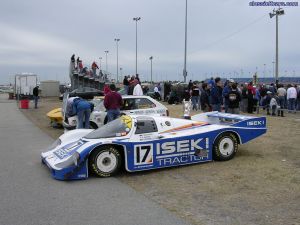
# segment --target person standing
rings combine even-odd
[[[89,102],[81,98],[75,98],[73,101],[73,113],[77,115],[78,117],[77,129],[82,129],[84,128],[89,129],[89,125],[90,125],[89,121],[91,112],[93,107],[92,103]]]
[[[297,91],[297,95],[296,106],[296,110],[299,111],[300,111],[300,86],[296,86],[295,84],[295,87]]]
[[[196,83],[197,82],[194,82],[192,88],[191,93],[192,109],[192,110],[196,110],[197,111],[199,107],[198,108],[199,100],[200,92],[199,88]]]
[[[222,95],[224,99],[225,114],[226,113],[228,112],[229,98],[229,92],[231,91],[231,87],[234,82],[234,80],[233,79],[229,79],[226,86],[225,86],[223,90]]]
[[[247,110],[248,106],[248,84],[246,83],[244,84],[242,84],[241,89],[242,97],[241,108],[242,112],[246,113],[248,109]]]
[[[193,86],[193,83],[191,79],[188,84],[188,89],[190,92]]]
[[[37,109],[39,94],[39,86],[36,86],[33,90],[33,100],[34,98],[35,109]]]
[[[107,110],[107,114],[108,122],[112,121],[116,119],[120,116],[120,108],[122,104],[122,99],[121,95],[117,92],[116,91],[116,86],[113,84],[111,84],[110,87],[111,92],[110,92],[105,96],[104,101],[104,105]]]
[[[277,85],[280,87],[278,88],[277,93],[279,102],[280,110],[276,111],[278,112],[278,116],[284,117],[284,112],[283,110],[285,106],[286,93],[287,93],[286,89],[284,88],[282,84]]]
[[[135,75],[134,77],[133,75],[129,81],[128,94],[129,95],[133,95],[133,91],[136,83]]]
[[[99,68],[95,61],[93,62],[91,68],[92,66],[93,77],[96,77],[96,70],[99,69]]]
[[[235,114],[239,114],[239,107],[241,99],[241,95],[237,88],[236,82],[231,85],[231,89],[228,94],[228,113]]]
[[[215,79],[215,83],[211,90],[211,101],[212,109],[213,111],[217,111],[221,112],[221,107],[223,102],[222,95],[222,83],[220,78],[218,77],[216,78]]]
[[[160,84],[158,83],[154,88],[154,93],[155,99],[160,100],[161,100],[160,89]]]
[[[134,87],[133,91],[133,95],[136,96],[142,96],[143,94],[143,90],[140,84],[140,83],[137,82]]]
[[[123,81],[124,91],[125,89],[125,94],[128,95],[128,91],[129,83],[128,78],[125,74]]]
[[[71,71],[73,72],[75,69],[75,55],[74,53],[71,57]]]
[[[247,89],[248,89],[248,113],[252,114],[253,112],[254,101],[255,89],[253,87],[252,82],[250,82]]]
[[[209,92],[207,83],[203,83],[202,86],[201,97],[200,95],[201,108],[203,112],[209,112],[210,110],[209,96]]]
[[[78,72],[79,68],[80,57],[77,57],[76,62],[76,68]]]
[[[106,84],[105,84],[103,92],[104,92],[104,95],[106,95],[111,92],[111,91],[110,87]]]
[[[288,112],[291,112],[295,110],[295,105],[297,97],[297,91],[295,87],[294,87],[290,84],[288,85],[287,94],[288,108]]]

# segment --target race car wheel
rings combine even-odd
[[[226,161],[232,159],[235,155],[238,149],[238,142],[237,138],[233,133],[227,132],[225,133],[223,133],[217,137],[213,145],[213,159],[215,160],[222,161]]]
[[[120,168],[121,164],[121,156],[119,152],[115,147],[111,146],[104,146],[97,149],[92,152],[89,158],[89,168],[91,172],[100,177],[108,177],[116,174]]]

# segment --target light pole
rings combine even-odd
[[[262,64],[264,65],[264,72],[263,70],[264,77],[265,79],[265,74],[266,70],[265,72],[266,64]]]
[[[186,1],[185,16],[185,45],[184,60],[184,66],[183,73],[184,79],[184,83],[186,83],[187,72],[186,69],[186,65],[187,49],[187,0]]]
[[[118,42],[121,40],[117,38],[115,38],[114,41],[116,42],[117,52],[117,85],[119,83],[118,70],[119,70],[118,61]]]
[[[278,16],[283,15],[284,15],[284,10],[280,8],[277,10],[273,9],[273,13],[269,13],[270,18],[273,18],[271,17],[276,16],[276,56],[275,63],[276,61],[275,76],[275,80],[277,84],[278,82],[278,69],[279,65],[278,52]]]
[[[153,83],[152,74],[152,64],[153,56],[151,56],[152,57],[149,57],[150,62],[151,60],[151,85]]]
[[[106,51],[104,51],[106,55],[106,72],[108,72],[108,65],[107,60],[107,56],[109,52],[107,49]]]
[[[101,71],[101,63],[102,57],[99,57],[100,62],[99,67]]]
[[[134,17],[133,19],[136,23],[136,76],[138,74],[137,69],[137,25],[138,21],[142,18],[140,17]]]

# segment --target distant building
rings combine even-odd
[[[39,89],[41,90],[41,96],[44,97],[56,97],[60,96],[59,85],[59,81],[52,80],[48,80],[46,81],[42,81],[41,80]]]

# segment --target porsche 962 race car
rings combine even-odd
[[[243,144],[265,133],[266,133],[266,118],[229,114],[213,112],[194,115],[191,120],[154,116],[123,116],[95,130],[89,129],[79,129],[68,132],[64,134],[45,152],[41,154],[42,161],[50,168],[53,178],[61,180],[86,179],[91,172],[97,176],[104,177],[115,175],[123,165],[130,172],[154,169],[205,162],[215,160],[223,161],[232,159],[235,155],[238,149],[238,144]]]

